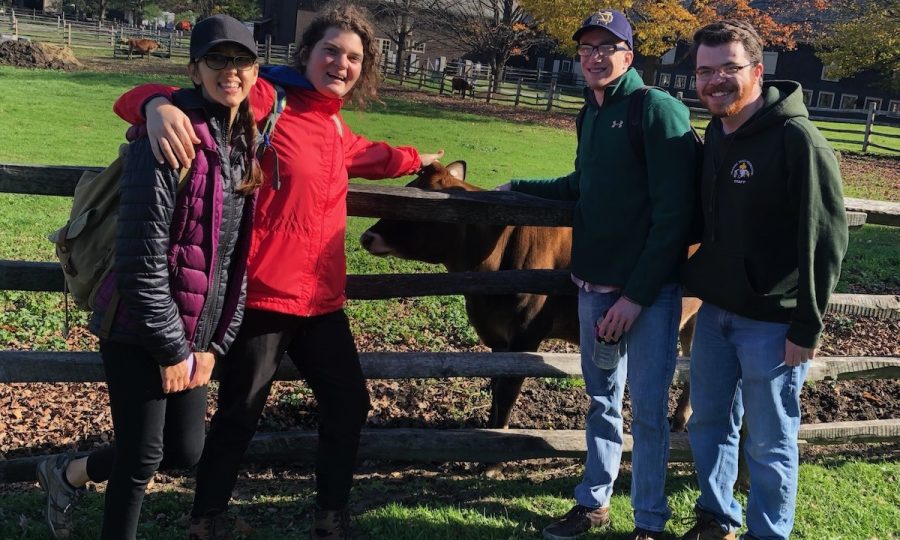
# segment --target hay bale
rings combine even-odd
[[[59,47],[51,44],[20,39],[0,42],[0,64],[29,68],[71,70],[78,69],[83,66],[76,58],[69,47]]]

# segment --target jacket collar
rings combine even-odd
[[[224,106],[206,100],[198,88],[192,89],[182,89],[175,92],[172,98],[173,103],[187,113],[194,112],[201,118],[208,118],[212,130],[195,130],[196,134],[201,141],[199,146],[206,150],[214,150],[216,146],[214,137],[223,139],[225,128],[228,122],[229,112]],[[212,135],[214,130],[217,135]]]
[[[634,68],[630,67],[625,73],[605,87],[604,92],[604,106],[621,100],[626,98],[636,90],[644,85],[643,81],[640,76]],[[589,87],[585,87],[584,92],[586,101],[591,107],[599,108],[593,90]]]

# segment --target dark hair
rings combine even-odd
[[[232,124],[232,141],[243,139],[245,161],[248,165],[244,178],[240,184],[236,187],[235,191],[243,195],[250,195],[263,184],[265,177],[255,154],[255,144],[257,136],[257,128],[249,102],[249,98],[245,98],[239,106],[238,112]]]
[[[377,92],[379,81],[378,65],[380,57],[380,51],[375,41],[375,32],[366,13],[362,8],[352,5],[345,5],[329,9],[317,15],[304,32],[297,46],[295,65],[297,69],[303,71],[313,48],[322,39],[329,28],[337,28],[355,33],[360,37],[363,47],[363,58],[359,80],[345,97],[356,105],[360,109],[364,109],[368,101],[378,101]]]
[[[717,46],[733,42],[738,42],[742,43],[750,61],[755,64],[761,63],[763,59],[763,43],[755,28],[748,21],[728,19],[714,22],[707,25],[696,31],[693,37],[693,43],[691,51],[691,56],[696,64],[697,51],[700,45]]]

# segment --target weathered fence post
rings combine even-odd
[[[14,16],[12,22],[14,36],[18,39],[18,19]]]
[[[678,91],[677,93],[676,91],[676,99],[679,101],[683,102],[683,93],[682,91]]]
[[[870,102],[866,118],[866,122],[862,147],[862,152],[866,153],[868,148],[873,125],[875,120],[876,110],[876,102]]]
[[[557,77],[554,75],[551,80],[548,92],[546,110],[549,113],[552,109],[557,83]]]
[[[442,70],[441,73],[440,83],[439,90],[439,95],[441,95],[444,93],[444,89],[446,76],[446,72]]]
[[[494,82],[494,74],[489,72],[487,82],[486,103],[490,103],[491,99],[493,86]]]
[[[290,43],[288,44],[287,53],[287,63],[290,64],[292,63],[292,59],[294,54],[293,47],[294,47],[294,43]]]
[[[72,45],[72,27],[71,23],[67,23],[67,46],[71,47]]]
[[[522,82],[522,77],[519,77],[517,83],[515,99],[514,104],[514,109],[517,109],[519,105],[520,101]]]
[[[172,58],[173,42],[173,33],[169,33],[168,36],[168,58],[170,59]]]
[[[424,85],[426,69],[420,69],[419,72],[419,76],[420,74],[418,85],[418,89],[421,90]]]
[[[264,53],[265,65],[270,63],[271,56],[272,38],[271,34],[267,34],[265,42],[265,55]]]

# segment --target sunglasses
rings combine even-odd
[[[202,57],[205,64],[212,70],[224,70],[230,62],[237,70],[243,71],[250,69],[256,62],[256,58],[251,56],[229,56],[218,53],[209,53]]]

